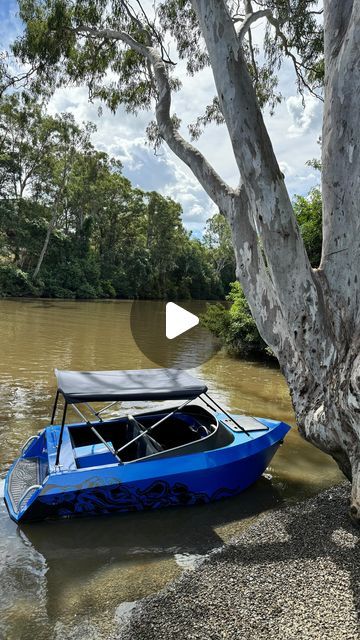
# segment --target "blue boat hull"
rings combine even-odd
[[[165,458],[142,460],[130,464],[120,465],[109,464],[100,468],[78,469],[50,473],[39,490],[32,495],[26,505],[16,513],[9,498],[7,480],[5,484],[5,500],[11,517],[17,522],[25,522],[47,518],[82,516],[151,510],[166,507],[207,503],[238,494],[256,481],[265,470],[290,427],[285,423],[262,419],[266,430],[255,433],[250,437],[243,433],[233,433],[233,442],[227,446],[217,449]]]
[[[165,479],[160,477],[152,481],[122,482],[109,485],[63,492],[41,496],[34,502],[33,507],[29,509],[24,520],[42,519],[49,517],[69,517],[81,515],[91,515],[108,514],[116,512],[129,512],[156,509],[166,507],[207,503],[237,494],[255,482],[265,470],[279,445],[278,444],[266,449],[266,455],[258,454],[243,461],[237,461],[222,468],[210,469],[201,473],[197,472],[198,477],[194,480],[194,472],[188,473],[172,474]]]

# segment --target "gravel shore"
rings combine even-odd
[[[195,570],[186,572],[157,595],[145,599],[133,611],[129,622],[114,636],[119,640],[218,640],[225,638],[233,640],[360,640],[360,531],[354,528],[347,515],[349,483],[325,491],[313,499],[266,514],[230,544],[213,553]]]

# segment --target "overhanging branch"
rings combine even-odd
[[[238,35],[239,40],[241,43],[245,35],[256,21],[264,17],[268,18],[271,14],[271,10],[265,9],[266,10],[261,10],[247,14],[242,22],[237,19],[234,20],[235,24],[235,29]]]
[[[292,61],[298,82],[298,87],[301,94],[304,86],[312,95],[323,102],[323,97],[316,92],[310,85],[305,78],[303,70],[307,71],[305,65],[297,59],[296,55],[291,50],[287,38],[282,29],[284,23],[276,19],[271,9],[265,9],[254,11],[250,0],[245,1],[245,9],[246,13],[243,17],[236,15],[232,18],[239,42],[241,44],[246,34],[249,33],[249,39],[251,42],[251,26],[257,21],[262,18],[266,18],[270,24],[275,28],[275,36],[280,42],[286,56]],[[254,66],[254,57],[252,51],[252,61]]]
[[[176,128],[170,116],[171,98],[171,91],[166,64],[162,57],[156,49],[138,42],[124,30],[102,29],[95,29],[86,25],[75,28],[75,32],[80,35],[117,40],[126,44],[143,56],[148,62],[152,68],[158,96],[156,103],[156,118],[161,137],[165,140],[170,148],[191,170],[209,196],[219,208],[227,209],[229,200],[236,192],[225,183],[198,149],[184,139]]]

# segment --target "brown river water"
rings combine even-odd
[[[229,540],[263,512],[307,497],[330,485],[340,481],[342,477],[332,460],[303,441],[293,428],[266,473],[253,487],[237,497],[213,504],[128,515],[37,523],[19,528],[9,518],[2,501],[0,508],[0,640],[96,640],[109,637],[135,601],[160,589],[186,569],[191,570],[205,554]],[[48,423],[55,389],[54,368],[83,369],[134,369],[154,366],[138,349],[131,335],[129,319],[132,302],[100,302],[1,300],[0,305],[0,476],[2,480],[24,441]],[[229,411],[279,419],[294,425],[294,417],[287,388],[281,373],[273,364],[236,360],[220,351],[194,372],[208,383],[211,394]],[[153,302],[144,302],[144,317],[151,315]],[[196,314],[201,306],[194,300],[190,309]],[[156,342],[156,334],[148,337]]]

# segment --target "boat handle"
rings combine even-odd
[[[35,439],[39,438],[39,435],[33,435],[31,436],[30,436],[23,446],[21,450],[22,455],[28,447],[31,441]]]
[[[35,489],[39,489],[43,486],[39,484],[35,484],[33,485],[32,485],[26,489],[18,503],[17,511],[19,512],[22,504],[25,498],[29,492]]]

